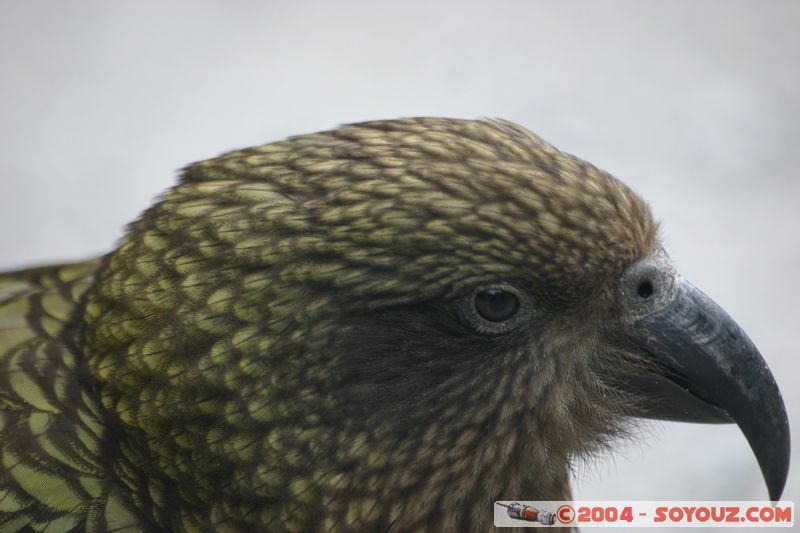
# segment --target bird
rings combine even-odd
[[[485,531],[492,527],[493,502],[504,500],[570,500],[570,472],[577,460],[612,448],[646,419],[738,424],[753,449],[773,501],[780,497],[789,465],[789,423],[776,381],[755,346],[729,315],[677,272],[661,241],[659,226],[646,202],[623,182],[587,162],[559,150],[521,126],[505,120],[422,117],[364,122],[234,151],[184,167],[177,183],[130,225],[114,250],[100,258],[0,274],[0,521],[1,531]]]

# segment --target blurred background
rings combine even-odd
[[[622,179],[648,199],[661,223],[666,245],[682,273],[721,304],[753,338],[778,378],[798,441],[800,437],[799,269],[800,237],[800,3],[795,1],[548,1],[262,2],[228,1],[38,2],[7,0],[0,4],[0,270],[90,257],[110,250],[128,223],[174,182],[176,170],[187,163],[233,149],[366,119],[429,115],[470,118],[501,117],[523,124],[563,150],[579,155]],[[737,427],[667,423],[647,426],[643,440],[621,444],[617,452],[575,468],[576,499],[766,500],[767,494],[753,454]],[[792,468],[784,500],[799,500],[797,466]]]

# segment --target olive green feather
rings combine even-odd
[[[180,182],[133,224],[116,249],[101,260],[0,276],[0,391],[2,403],[0,530],[152,531],[471,530],[491,527],[491,501],[505,498],[566,499],[570,461],[616,434],[621,410],[608,387],[589,370],[600,336],[596,316],[609,302],[609,284],[626,265],[657,248],[656,227],[645,204],[622,183],[585,162],[562,153],[519,126],[499,121],[413,119],[359,124],[230,153],[186,167]],[[499,341],[468,329],[454,311],[466,289],[497,280],[517,280],[530,290],[539,318],[527,338],[513,334]]]

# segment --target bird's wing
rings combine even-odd
[[[0,532],[18,531],[30,527],[37,531],[94,530],[108,528],[113,517],[108,516],[109,487],[104,474],[102,456],[103,426],[97,404],[87,389],[81,386],[75,356],[65,341],[65,329],[80,299],[92,282],[100,261],[93,261],[0,274],[0,461]]]

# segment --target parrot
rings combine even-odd
[[[755,345],[725,310],[679,274],[662,242],[659,226],[646,202],[620,180],[507,120],[422,117],[356,123],[231,152],[185,166],[177,182],[129,226],[114,250],[98,259],[0,273],[0,532],[486,531],[492,528],[493,501],[571,499],[570,474],[576,461],[613,449],[620,439],[635,438],[642,419],[737,424],[753,450],[772,500],[779,500],[787,476],[790,452],[788,416],[775,379]]]

